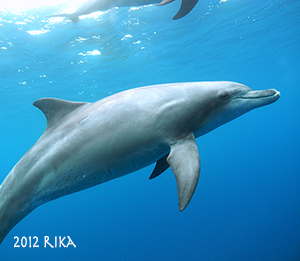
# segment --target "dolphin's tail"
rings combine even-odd
[[[79,16],[76,14],[58,14],[54,15],[50,15],[45,17],[66,17],[70,19],[70,21],[71,19],[73,23],[75,23],[79,21]]]
[[[181,18],[188,14],[194,7],[197,3],[200,0],[182,0],[181,6],[179,11],[177,13],[173,18],[173,20],[176,20]],[[174,1],[176,0],[163,0],[157,5],[160,6],[165,5]]]
[[[176,20],[181,18],[186,15],[193,9],[196,4],[197,4],[198,0],[182,0],[181,6],[179,11],[178,12],[173,18],[173,20]]]

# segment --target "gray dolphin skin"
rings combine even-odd
[[[191,199],[197,184],[200,172],[200,160],[195,138],[203,135],[253,109],[273,103],[280,97],[280,93],[274,89],[255,91],[244,85],[232,82],[189,82],[156,85],[127,90],[108,97],[93,103],[81,102],[73,102],[51,98],[45,98],[35,101],[34,105],[44,113],[47,119],[46,129],[40,138],[19,161],[13,168],[0,186],[0,244],[14,226],[38,206],[55,199],[108,181],[136,171],[156,162],[156,165],[149,179],[155,178],[162,173],[170,166],[176,178],[180,211],[186,208]]]
[[[114,7],[137,6],[147,5],[152,4],[159,3],[158,6],[166,5],[176,0],[88,0],[79,7],[74,13],[64,14],[58,14],[47,16],[48,17],[66,17],[72,20],[74,23],[79,21],[79,16],[89,14],[98,11],[105,11]],[[177,13],[173,18],[175,20],[181,18],[190,12],[194,7],[197,4],[198,0],[182,0],[180,9]]]

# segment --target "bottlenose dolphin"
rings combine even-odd
[[[195,190],[200,175],[200,161],[195,138],[201,136],[251,110],[274,102],[280,97],[280,93],[274,89],[255,91],[244,85],[232,82],[191,82],[156,85],[127,90],[105,98],[94,103],[80,102],[73,102],[51,98],[45,98],[35,101],[34,105],[44,112],[47,119],[46,130],[34,145],[20,160],[13,168],[3,182],[0,188],[0,243],[14,226],[38,206],[52,200],[114,179],[138,170],[156,162],[156,165],[150,177],[154,178],[161,174],[170,166],[176,177],[180,212],[186,208]]]
[[[46,17],[67,17],[73,21],[74,23],[79,21],[79,16],[89,14],[98,11],[104,11],[110,9],[114,7],[137,6],[147,5],[152,4],[159,3],[158,6],[165,5],[176,0],[88,0],[80,6],[78,8],[74,13],[70,13],[51,15]],[[194,7],[197,4],[198,0],[182,0],[180,9],[177,13],[173,18],[175,20],[181,18],[190,12]]]

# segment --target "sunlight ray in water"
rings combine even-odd
[[[0,9],[10,9],[27,10],[33,8],[37,8],[43,6],[53,6],[70,2],[70,0],[28,0],[24,1],[20,0],[13,0],[7,1],[1,0],[0,3]]]
[[[80,53],[78,54],[84,56],[97,55],[101,55],[101,52],[97,50],[92,50],[94,51],[88,51],[84,53]]]
[[[34,30],[28,31],[26,32],[32,35],[38,35],[46,33],[51,31],[49,30],[42,29],[40,30]]]

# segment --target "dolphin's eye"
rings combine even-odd
[[[230,94],[228,92],[224,91],[223,91],[219,94],[219,98],[223,100],[228,100],[230,98]]]

